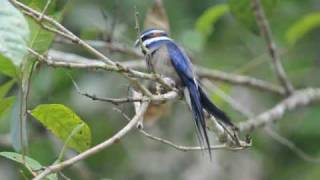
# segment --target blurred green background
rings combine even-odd
[[[268,179],[283,180],[320,180],[320,164],[307,161],[269,136],[262,128],[252,133],[253,147],[242,151],[214,151],[211,162],[205,152],[181,152],[159,143],[147,139],[135,130],[118,143],[76,165],[63,171],[70,179],[156,179],[178,179],[203,180],[212,179],[231,180],[235,179],[252,180]],[[246,13],[250,9],[245,0],[201,0],[176,1],[164,0],[164,4],[170,24],[171,36],[188,51],[192,52],[194,63],[210,68],[252,76],[272,82],[277,83],[264,40],[260,37],[255,24]],[[90,100],[79,95],[72,84],[70,74],[82,89],[102,97],[119,97],[127,95],[128,82],[115,73],[96,71],[61,69],[40,65],[33,74],[29,100],[30,109],[41,103],[61,103],[71,108],[91,127],[93,145],[108,138],[128,122],[115,110],[113,105]],[[290,79],[296,88],[320,85],[320,0],[277,0],[264,3],[274,37],[281,55],[281,59]],[[65,13],[62,22],[67,28],[84,39],[91,40],[109,41],[120,42],[132,48],[136,36],[134,16],[134,5],[140,13],[142,21],[153,0],[78,0],[71,3]],[[301,108],[287,114],[279,123],[271,125],[273,129],[291,141],[308,154],[315,158],[320,157],[320,106],[315,104],[309,107]],[[191,114],[183,102],[175,102],[171,113],[146,130],[156,135],[169,139],[177,143],[187,145],[197,145],[197,140]],[[61,143],[40,124],[29,116],[28,126],[29,132],[29,156],[47,166],[57,158]],[[281,100],[277,95],[250,89],[242,86],[235,86],[222,83],[214,83],[250,111],[256,114],[263,112]],[[23,179],[19,170],[22,166],[0,157],[0,179]],[[247,119],[234,110],[211,90],[207,89],[220,107],[229,113],[234,121],[239,122]],[[76,46],[55,42],[51,48],[90,57],[84,50]],[[10,134],[11,115],[9,111],[0,121],[0,133],[5,138]],[[131,60],[136,58],[118,53],[114,53],[102,48],[103,52],[112,59],[119,61]],[[130,115],[133,115],[132,105],[122,105],[118,107]],[[49,11],[53,14],[61,8],[65,2],[55,1],[56,6]],[[10,145],[1,144],[0,151],[13,151]],[[46,1],[37,1],[39,7],[43,6]],[[207,13],[212,15],[207,19],[202,17]],[[7,77],[1,76],[1,82],[7,81]],[[11,93],[15,92],[17,88],[14,88]],[[234,7],[228,5],[229,1]]]

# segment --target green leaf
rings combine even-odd
[[[7,76],[12,77],[16,77],[17,75],[17,69],[13,63],[10,59],[6,57],[1,54],[0,55],[0,73],[1,73]]]
[[[55,135],[61,139],[65,142],[76,127],[80,124],[84,124],[79,131],[78,131],[73,135],[68,143],[67,142],[68,146],[80,152],[81,152],[89,148],[91,143],[91,134],[89,126],[76,115],[72,110],[65,106],[61,104],[42,104],[33,109],[31,113],[34,117],[38,120]]]
[[[286,33],[286,38],[287,42],[291,45],[293,45],[300,39],[309,32],[318,27],[320,27],[320,14],[318,11],[317,13],[313,13],[306,15],[299,19],[290,27],[288,29]]]
[[[219,18],[223,16],[225,13],[229,12],[229,6],[226,4],[223,4],[219,5],[213,6],[208,9],[197,19],[196,24],[196,30],[201,33],[205,36],[207,36],[211,33],[213,32],[214,28],[213,28],[215,23],[217,22]]]
[[[15,101],[16,98],[13,96],[6,98],[0,100],[0,117],[2,116],[5,111],[6,113],[6,110],[10,109]]]
[[[247,28],[254,33],[258,34],[258,28],[254,14],[252,7],[252,0],[229,0],[229,6],[232,13],[235,18],[243,25]],[[266,16],[269,17],[272,15],[273,10],[277,3],[277,0],[261,0]]]
[[[25,160],[24,162],[23,160],[22,155],[17,153],[11,152],[0,152],[0,156],[2,156],[8,159],[12,160],[21,164],[24,165],[24,163],[25,162],[26,165],[34,171],[37,171],[42,169],[43,167],[39,162],[27,156],[25,156]],[[56,174],[51,174],[46,177],[46,179],[53,180],[54,180],[58,179]]]
[[[23,162],[22,155],[14,152],[0,152],[0,156],[2,156],[19,163],[22,164],[23,164]],[[25,163],[31,168],[33,169],[31,170],[41,170],[42,166],[39,162],[29,157],[25,156]]]
[[[70,141],[74,135],[75,135],[80,132],[82,128],[82,127],[86,124],[82,123],[80,124],[79,124],[74,128],[65,141],[65,142],[60,153],[59,152],[58,160],[57,158],[56,162],[61,162],[63,159],[66,149],[67,146]]]
[[[1,0],[0,3],[1,10],[0,13],[0,53],[11,60],[15,66],[19,67],[21,64],[26,54],[28,53],[27,48],[27,43],[29,36],[29,30],[28,25],[25,19],[21,13],[10,3],[6,0]]]
[[[0,99],[4,97],[12,87],[14,85],[15,81],[16,80],[11,80],[7,82],[0,86]]]

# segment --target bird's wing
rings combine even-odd
[[[177,72],[183,81],[183,77],[185,80],[192,81],[197,84],[195,80],[194,75],[192,68],[192,65],[188,57],[183,50],[174,43],[173,42],[169,42],[165,45],[167,45],[168,52],[170,56],[172,64]]]
[[[200,138],[200,143],[202,138],[203,139],[204,139],[206,144],[209,151],[210,153],[210,146],[209,139],[207,133],[205,119],[203,109],[201,102],[201,97],[198,89],[198,85],[194,77],[194,74],[192,69],[192,65],[189,59],[182,49],[179,48],[176,44],[172,42],[169,42],[166,44],[171,61],[174,68],[178,74],[184,86],[188,89],[191,105],[191,107],[195,122]]]

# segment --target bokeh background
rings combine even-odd
[[[267,179],[284,180],[288,179],[307,180],[320,179],[320,164],[301,158],[298,154],[268,135],[264,129],[257,129],[252,133],[253,147],[240,151],[214,151],[212,162],[205,152],[181,152],[146,138],[136,131],[130,133],[118,143],[87,159],[73,167],[63,171],[70,179],[132,179],[141,180],[174,179],[207,180],[211,179],[232,180],[254,180]],[[179,1],[163,0],[170,26],[170,35],[192,55],[194,63],[209,68],[253,76],[275,83],[277,80],[272,69],[264,40],[260,37],[256,28],[249,27],[238,19],[228,10],[213,22],[207,22],[210,31],[204,33],[198,26],[199,19],[209,8],[229,3],[224,0],[197,0]],[[73,85],[70,77],[71,75],[82,89],[102,97],[119,97],[126,96],[128,92],[128,82],[115,73],[53,68],[42,65],[33,73],[29,101],[30,109],[41,103],[62,103],[73,109],[91,127],[93,144],[97,144],[109,137],[126,124],[126,120],[109,104],[90,100],[78,94]],[[295,24],[312,13],[320,13],[320,0],[277,0],[272,6],[272,12],[268,17],[274,37],[281,55],[281,59],[290,79],[296,88],[320,85],[320,28],[306,24],[301,26],[311,28],[307,33],[300,32],[299,38],[295,41],[288,37],[288,33]],[[146,13],[153,4],[153,0],[76,0],[66,10],[62,23],[70,30],[84,39],[121,43],[132,48],[136,37],[134,13],[134,5],[140,13],[142,25]],[[320,105],[314,105],[287,113],[283,119],[270,127],[315,159],[320,156]],[[152,126],[146,128],[148,132],[184,145],[198,145],[191,114],[184,102],[175,102],[170,111]],[[57,158],[62,143],[30,116],[28,123],[29,135],[29,156],[48,166]],[[241,86],[236,86],[215,82],[214,84],[252,113],[258,114],[268,109],[281,100],[279,96],[266,92],[254,90]],[[23,179],[19,169],[23,169],[20,165],[0,157],[0,179]],[[10,112],[0,120],[0,132],[2,139],[9,142],[0,144],[1,151],[12,151],[10,137]],[[223,99],[216,95],[214,89],[206,88],[213,100],[232,117],[235,122],[243,121],[247,118],[233,110]],[[84,50],[74,45],[70,45],[56,41],[51,48],[90,57]],[[114,52],[102,47],[100,50],[113,59],[119,61],[135,60],[138,58]],[[119,108],[128,114],[133,116],[133,106],[120,104]],[[57,8],[65,3],[58,1],[56,7]],[[1,77],[1,82],[5,82],[7,78]],[[46,0],[37,2],[44,5]],[[214,139],[214,134],[210,133],[211,139]],[[242,10],[250,9],[249,5]],[[243,0],[237,2],[243,4]]]

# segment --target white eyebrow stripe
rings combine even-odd
[[[141,38],[142,38],[146,36],[153,33],[165,33],[165,31],[156,29],[149,31],[143,34],[142,34]]]
[[[165,36],[160,36],[162,37],[156,37],[145,40],[143,43],[144,46],[147,46],[153,43],[154,42],[163,40],[174,41],[172,39]]]

